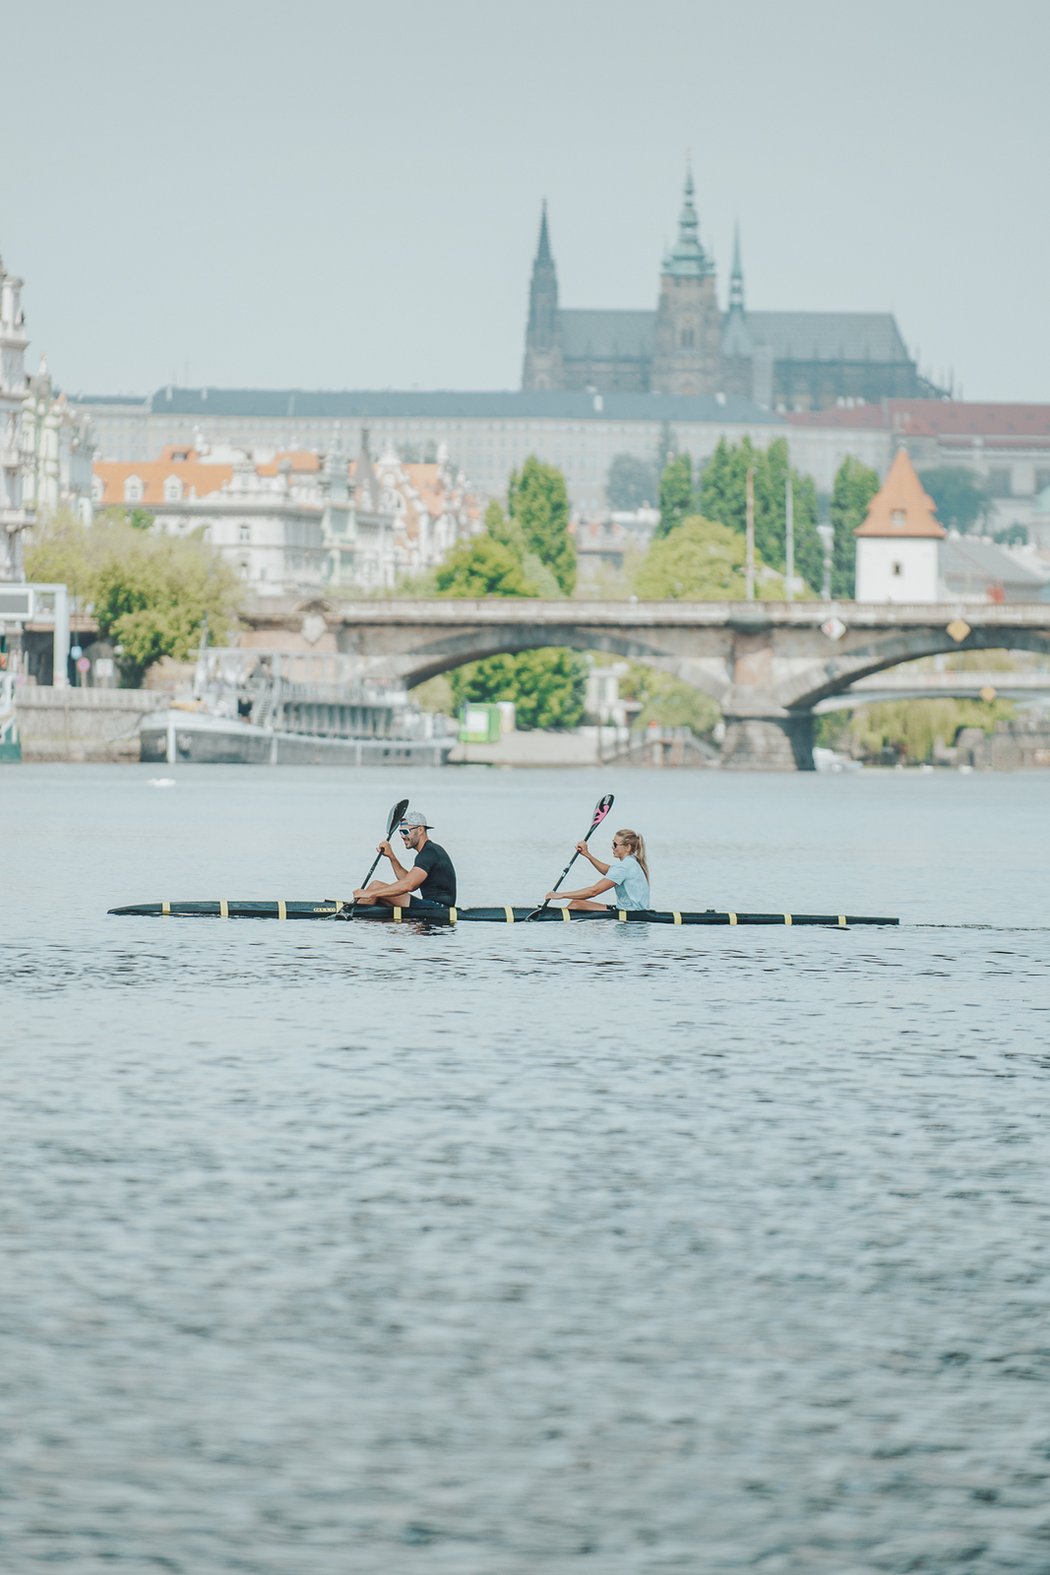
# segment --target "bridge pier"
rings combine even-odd
[[[722,766],[728,769],[764,771],[814,770],[813,751],[814,721],[812,712],[790,712],[771,709],[769,714],[725,715],[725,737],[722,749]]]

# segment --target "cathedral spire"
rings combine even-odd
[[[744,281],[741,257],[740,232],[739,221],[735,227],[732,271],[730,280],[729,299],[729,312],[737,311],[743,313],[745,309]]]
[[[523,388],[547,388],[560,386],[561,371],[559,337],[559,312],[557,274],[550,243],[547,202],[543,199],[539,237],[531,274]]]
[[[678,226],[678,234],[674,247],[664,257],[663,274],[681,278],[689,277],[696,278],[704,277],[714,274],[714,267],[699,241],[699,222],[694,202],[694,189],[691,160],[687,160],[686,174]]]
[[[542,202],[540,234],[535,262],[538,266],[544,264],[553,267],[553,259],[550,247],[548,225],[548,214],[546,197]]]

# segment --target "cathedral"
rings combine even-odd
[[[649,392],[680,396],[743,394],[768,409],[809,410],[880,401],[885,398],[943,398],[948,394],[921,376],[891,313],[750,311],[746,306],[739,238],[736,234],[727,310],[719,308],[714,264],[701,243],[691,170],[686,176],[676,242],[662,261],[656,310],[561,309],[545,204],[532,271],[522,386],[526,390],[590,390],[596,392]]]

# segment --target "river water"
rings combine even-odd
[[[1050,906],[1050,776],[868,773],[837,777],[755,777],[683,772],[367,772],[176,767],[170,789],[148,784],[158,768],[21,767],[0,773],[0,1109],[0,1566],[6,1572],[176,1571],[181,1575],[542,1575],[760,1571],[793,1575],[1050,1571]],[[543,895],[607,787],[618,794],[612,820],[648,836],[657,906],[900,914],[900,930],[686,929],[610,925],[403,927],[107,918],[108,906],[152,899],[346,896],[362,875],[391,801],[410,791],[459,865],[462,903],[527,902]]]

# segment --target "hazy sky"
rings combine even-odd
[[[169,379],[228,386],[512,388],[519,383],[529,273],[542,197],[547,195],[563,305],[654,307],[662,248],[674,233],[686,148],[692,148],[703,242],[715,252],[723,302],[735,219],[741,222],[748,303],[757,309],[892,309],[926,369],[954,371],[968,398],[1050,400],[1049,7],[1043,0],[643,0],[368,0],[208,0],[79,0],[30,5],[0,4],[0,254],[24,279],[32,365],[42,349],[64,387],[91,392],[148,391]]]

